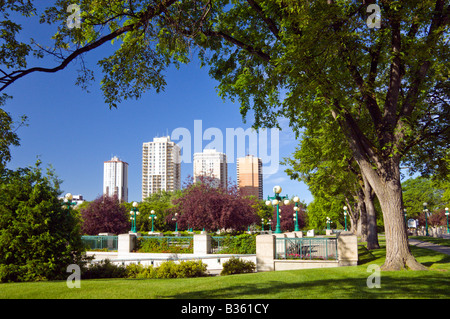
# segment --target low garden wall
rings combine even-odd
[[[207,269],[211,272],[220,271],[223,263],[234,257],[254,262],[258,271],[270,271],[347,266],[356,265],[358,260],[357,243],[357,237],[349,232],[342,232],[335,237],[310,237],[303,237],[301,233],[291,232],[292,233],[260,235],[256,236],[256,240],[251,243],[243,241],[242,246],[253,245],[250,250],[255,250],[256,254],[225,254],[220,251],[225,248],[220,246],[220,239],[206,234],[193,235],[192,242],[188,241],[182,245],[191,247],[192,253],[149,253],[135,252],[140,237],[135,234],[122,234],[117,237],[117,252],[87,252],[88,255],[94,256],[94,263],[108,258],[111,262],[127,265],[131,263],[139,263],[143,265],[159,266],[164,261],[200,260],[207,265]],[[166,242],[170,239],[158,238]]]

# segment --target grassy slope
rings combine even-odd
[[[258,299],[263,298],[386,298],[450,298],[450,257],[430,250],[415,247],[411,247],[413,253],[420,262],[430,267],[430,271],[415,271],[381,272],[381,288],[368,288],[366,282],[370,273],[366,271],[369,264],[383,265],[385,250],[381,249],[368,252],[364,246],[360,246],[360,261],[358,266],[349,267],[272,272],[218,277],[212,277],[188,279],[156,279],[150,280],[126,279],[81,280],[81,289],[68,289],[65,281],[53,282],[20,283],[0,284],[0,298],[131,298],[181,298],[185,299],[208,298],[237,298],[241,299],[250,298]]]

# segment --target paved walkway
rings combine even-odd
[[[450,255],[450,247],[434,244],[429,242],[421,241],[414,239],[409,239],[409,244],[412,245],[419,247],[424,248],[430,249],[435,251],[449,255]]]

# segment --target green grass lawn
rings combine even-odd
[[[412,239],[416,239],[422,241],[426,241],[435,244],[450,247],[450,239],[437,238],[428,236],[413,236],[409,237]]]
[[[80,289],[69,289],[64,281],[0,284],[0,298],[131,298],[135,299],[142,298],[148,299],[155,298],[182,299],[215,298],[245,299],[312,298],[403,298],[450,298],[450,256],[441,254],[430,250],[416,247],[411,248],[418,261],[429,267],[430,271],[412,271],[408,270],[393,272],[381,272],[381,288],[368,289],[366,281],[371,273],[367,272],[368,265],[373,264],[382,265],[385,257],[385,247],[368,252],[364,246],[360,245],[359,266],[349,267],[271,272],[226,276],[222,276],[186,279],[112,279],[82,280]],[[385,244],[380,239],[380,244]]]

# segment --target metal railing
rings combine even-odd
[[[84,243],[88,250],[104,250],[113,251],[118,249],[118,236],[82,236],[81,238],[83,243]]]
[[[276,238],[275,253],[276,259],[291,259],[314,260],[338,260],[337,239],[335,238],[290,238],[286,237],[284,238]]]

